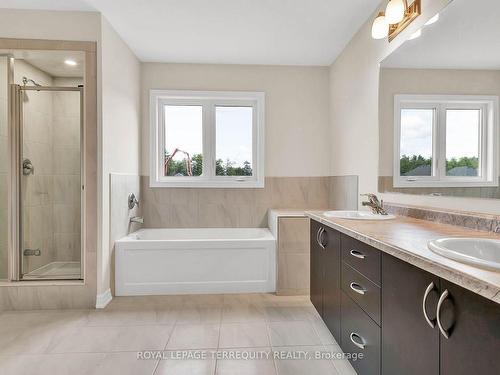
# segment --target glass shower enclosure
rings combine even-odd
[[[12,152],[11,195],[16,197],[11,217],[16,224],[12,244],[15,251],[12,261],[13,269],[12,280],[83,279],[82,255],[83,251],[82,237],[83,229],[82,211],[83,203],[83,159],[80,154],[83,149],[83,86],[79,85],[68,86],[44,85],[26,77],[22,77],[23,84],[10,84],[12,140]]]

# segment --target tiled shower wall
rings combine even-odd
[[[29,272],[54,261],[80,261],[81,255],[80,240],[80,101],[78,92],[39,92],[31,91],[24,95],[23,154],[23,158],[30,158],[35,168],[35,174],[22,177],[24,190],[22,195],[24,248],[41,249],[41,256],[25,257],[24,272]],[[22,77],[26,76],[45,86],[75,86],[83,83],[81,78],[55,78],[20,60],[16,60],[14,68],[16,84],[22,84]]]
[[[41,256],[24,257],[24,272],[29,272],[54,260],[53,248],[54,244],[53,231],[54,225],[52,212],[53,208],[52,178],[53,172],[53,94],[49,92],[28,91],[22,96],[23,108],[23,159],[30,159],[35,169],[33,175],[22,176],[22,202],[23,234],[24,240],[22,249],[41,249]],[[24,76],[44,86],[49,86],[53,84],[51,76],[21,60],[16,60],[14,67],[14,83],[23,85],[22,79]]]
[[[141,176],[142,211],[145,221],[144,226],[148,228],[186,228],[209,227],[267,227],[267,211],[271,208],[308,209],[357,209],[358,199],[358,176],[327,177],[266,177],[264,189],[214,189],[192,188],[149,188],[149,176]]]

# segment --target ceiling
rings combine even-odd
[[[463,69],[496,70],[500,69],[500,23],[498,17],[500,13],[500,0],[455,0],[441,13],[439,21],[423,28],[421,37],[406,42],[382,63],[382,67],[399,68],[445,69]]]
[[[361,26],[375,10],[381,0],[151,0],[1,0],[0,8],[7,8],[96,11],[101,12],[131,48],[141,61],[234,64],[307,65],[330,65]]]
[[[61,51],[39,50],[0,50],[0,55],[5,54],[12,55],[17,60],[21,59],[53,77],[70,77],[74,78],[79,77],[83,77],[84,73],[84,53],[81,51]],[[65,64],[64,60],[74,60],[78,65],[72,66]]]

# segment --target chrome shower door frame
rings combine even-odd
[[[12,257],[10,279],[16,281],[67,280],[83,280],[85,273],[84,267],[85,263],[85,220],[85,201],[84,192],[85,170],[85,161],[84,152],[85,148],[84,115],[84,86],[72,87],[46,86],[22,86],[15,84],[10,84],[10,95],[11,101],[9,119],[10,125],[11,167],[10,190],[9,194],[10,198],[10,217],[11,227],[9,231]],[[21,182],[22,174],[23,146],[23,105],[22,96],[25,91],[66,91],[79,92],[80,96],[80,276],[78,279],[57,276],[48,278],[41,277],[31,278],[25,278],[23,272],[23,227],[22,204],[21,198],[22,194],[22,186]]]

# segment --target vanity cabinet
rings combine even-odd
[[[364,359],[350,362],[359,374],[408,375],[479,375],[500,374],[500,305],[432,274],[321,224],[311,219],[311,300],[344,352],[363,353]]]
[[[500,305],[447,281],[386,254],[383,254],[382,265],[383,290],[382,295],[382,373],[389,375],[394,374],[465,375],[500,374],[500,362],[498,358],[500,347]],[[437,318],[438,311],[443,332],[439,328]]]
[[[340,276],[341,272],[340,267],[340,233],[311,219],[310,257],[311,268],[310,277],[310,298],[312,303],[329,329],[335,337],[340,337],[341,333],[340,328],[340,308],[341,304],[340,285]]]
[[[411,375],[439,375],[439,331],[436,325],[436,309],[439,296],[439,289],[440,281],[438,277],[387,254],[382,254],[382,372],[388,375],[398,375],[402,374]],[[424,297],[426,290],[425,307],[426,313],[434,328],[427,322],[423,313]]]

